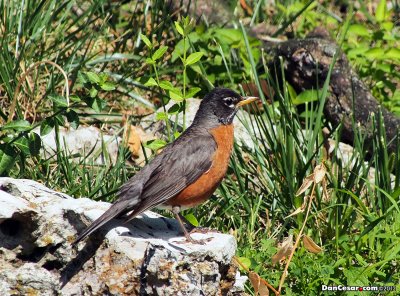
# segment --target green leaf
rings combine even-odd
[[[2,176],[6,173],[7,174],[10,170],[16,161],[17,155],[16,151],[13,149],[8,145],[0,145],[0,176]]]
[[[3,130],[7,130],[24,131],[28,130],[31,128],[31,124],[28,121],[24,120],[16,120],[6,124],[2,127],[0,128]]]
[[[156,86],[158,85],[155,79],[151,77],[150,77],[148,81],[145,83],[143,84],[148,87],[152,86]]]
[[[381,22],[385,20],[387,12],[387,0],[380,0],[380,1],[377,7],[375,15],[375,18],[377,22]]]
[[[188,98],[193,98],[200,90],[201,92],[201,88],[195,87],[192,88],[191,87],[185,95],[186,100]]]
[[[96,73],[92,72],[87,72],[85,73],[89,80],[91,82],[95,84],[98,84],[100,82],[100,78]]]
[[[66,98],[62,96],[58,95],[48,95],[49,99],[57,106],[62,107],[68,107],[68,104]]]
[[[180,35],[184,36],[184,31],[182,27],[181,26],[178,21],[176,21],[174,22],[175,26],[176,29]]]
[[[249,258],[245,257],[237,257],[237,260],[248,269],[250,269],[251,264],[251,260]],[[240,264],[239,266],[240,270],[243,270],[243,268]]]
[[[295,105],[298,105],[315,101],[318,101],[318,91],[316,90],[306,90],[297,95],[297,97],[293,100],[293,104]]]
[[[155,63],[155,61],[151,58],[146,58],[145,62],[149,65],[154,65]]]
[[[77,74],[78,79],[77,79],[79,83],[83,85],[84,84],[88,83],[89,82],[87,76],[85,76],[85,74],[81,72],[78,72],[78,76]]]
[[[167,143],[163,140],[159,139],[154,139],[156,140],[151,140],[145,143],[144,146],[154,151],[160,150],[159,149],[164,147]]]
[[[167,114],[164,112],[157,112],[156,116],[156,120],[167,120],[168,118]]]
[[[90,91],[89,89],[89,94],[91,98],[95,98],[97,96],[98,92],[98,91],[95,87],[91,87]]]
[[[189,20],[185,20],[184,33],[185,37],[186,36],[192,31],[195,26],[195,21],[194,19],[190,19],[190,22]]]
[[[169,91],[169,96],[173,101],[178,102],[182,102],[184,100],[183,95],[179,92]]]
[[[79,98],[77,95],[70,95],[69,99],[71,100],[69,101],[76,102],[81,102],[80,96]]]
[[[173,115],[178,113],[180,112],[182,108],[181,107],[182,104],[175,104],[171,106],[168,110],[168,114],[169,114]]]
[[[161,58],[165,53],[167,51],[168,47],[164,46],[163,46],[156,50],[156,51],[152,56],[152,60],[156,61],[157,60]]]
[[[187,221],[194,226],[197,227],[199,226],[199,223],[195,216],[192,214],[188,214],[184,216]]]
[[[366,27],[360,24],[354,24],[349,27],[348,32],[353,34],[357,36],[367,37],[370,36],[370,33]]]
[[[385,53],[383,48],[380,48],[376,47],[378,48],[373,48],[365,52],[365,56],[370,59],[384,59],[385,57]]]
[[[29,155],[30,153],[29,146],[29,142],[27,137],[26,136],[28,135],[21,137],[14,142],[15,146],[16,147],[25,155]]]
[[[84,99],[85,103],[91,108],[97,112],[99,112],[103,110],[106,106],[107,105],[106,101],[97,97],[93,98],[89,97]]]
[[[384,21],[386,22],[382,22],[380,25],[382,29],[387,31],[390,32],[391,32],[394,26],[394,23],[390,21]]]
[[[186,59],[186,61],[184,61],[185,65],[188,66],[194,64],[199,61],[204,54],[203,52],[197,52],[190,54]]]
[[[79,118],[78,114],[74,111],[73,110],[69,110],[66,114],[67,121],[71,124],[70,125],[73,129],[77,129],[79,125]]]
[[[50,133],[54,127],[55,126],[54,119],[52,118],[47,118],[41,123],[40,130],[40,135],[43,136],[44,136]]]
[[[110,82],[105,82],[100,85],[101,89],[105,90],[106,91],[110,91],[115,89],[116,88],[114,83]]]
[[[297,94],[294,88],[287,82],[285,83],[286,85],[289,96],[289,98],[293,101],[295,101],[297,97]]]
[[[161,80],[159,85],[162,89],[167,90],[172,90],[176,91],[176,89],[172,84],[171,82],[165,80]]]
[[[42,145],[42,141],[40,137],[37,133],[33,132],[29,134],[29,150],[31,155],[33,156],[37,156],[39,153]]]
[[[92,105],[91,106],[96,112],[100,112],[105,108],[107,104],[105,100],[99,98],[95,98]]]
[[[140,37],[141,39],[146,45],[149,49],[152,49],[153,46],[151,42],[146,36],[141,33],[140,32]]]
[[[386,58],[391,59],[400,60],[400,49],[396,48],[391,48],[386,52],[385,56]]]

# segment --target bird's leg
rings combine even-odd
[[[186,231],[187,229],[189,233],[193,233],[191,232],[198,227],[195,226],[189,221],[180,213],[177,215],[179,215],[181,219],[185,224]]]
[[[172,212],[173,212],[181,227],[181,228],[183,231],[187,241],[191,242],[192,243],[196,243],[196,241],[191,238],[190,235],[187,230],[182,221],[180,211],[180,207],[178,206],[176,206],[172,208]]]

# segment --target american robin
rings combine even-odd
[[[234,128],[232,123],[239,107],[257,100],[257,97],[243,97],[232,90],[224,88],[215,88],[205,96],[201,103],[191,126],[178,138],[170,144],[147,165],[121,187],[118,193],[119,199],[102,215],[80,234],[73,244],[77,243],[112,219],[127,214],[124,218],[127,222],[145,211],[155,207],[170,209],[174,213],[182,228],[187,240],[193,242],[182,221],[179,213],[181,209],[191,208],[207,200],[213,193],[219,185],[226,173],[234,141]]]

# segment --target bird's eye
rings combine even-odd
[[[233,98],[229,97],[223,99],[225,104],[226,105],[231,108],[234,108],[235,106]]]

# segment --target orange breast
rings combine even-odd
[[[180,206],[186,208],[194,207],[208,199],[216,189],[222,180],[226,173],[233,145],[234,135],[234,131],[233,124],[229,125],[221,125],[221,126],[210,131],[217,144],[217,148],[214,154],[211,168],[197,180],[182,191],[176,196],[168,201],[166,204],[172,206]]]

